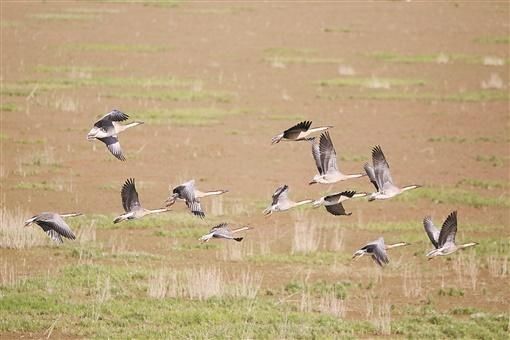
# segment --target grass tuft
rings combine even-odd
[[[171,46],[161,45],[139,44],[125,44],[103,43],[68,43],[63,45],[66,49],[75,51],[92,52],[129,52],[148,53],[152,53],[163,52],[171,50]]]

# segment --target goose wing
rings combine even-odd
[[[227,223],[223,223],[225,222],[221,223],[217,225],[212,228],[211,228],[210,232],[212,232],[220,229],[224,229],[228,227]]]
[[[438,246],[438,243],[440,232],[437,228],[433,223],[430,216],[426,216],[423,221],[424,228],[431,242],[437,250]]]
[[[35,221],[54,241],[59,243],[63,243],[62,237],[70,239],[74,239],[76,238],[74,234],[71,229],[59,214],[53,213],[48,214],[44,214],[38,217]]]
[[[382,237],[377,240],[367,245],[366,248],[368,253],[371,253],[372,257],[372,258],[378,265],[382,267],[384,264],[388,264],[389,262],[385,247],[384,239]]]
[[[336,216],[345,215],[350,215],[353,213],[347,213],[344,208],[341,202],[337,204],[331,205],[326,205],[325,207],[328,212]]]
[[[233,238],[233,234],[232,232],[226,223],[223,223],[219,225],[210,230],[214,233],[214,237],[229,238]]]
[[[353,197],[357,193],[354,191],[342,191],[344,192],[335,193],[324,197],[324,200],[328,202],[340,202],[344,201]]]
[[[121,192],[122,204],[125,211],[128,212],[136,210],[141,209],[141,206],[138,195],[135,185],[135,180],[136,179],[132,178],[127,179],[122,188]]]
[[[118,159],[122,161],[126,161],[122,151],[120,144],[116,135],[111,136],[102,138],[96,138],[98,139],[105,144],[110,152]]]
[[[315,161],[316,166],[320,175],[323,175],[324,173],[321,161],[320,150],[319,143],[316,139],[315,136],[312,140],[311,138],[312,144],[312,154]]]
[[[438,239],[438,244],[439,248],[443,247],[445,244],[451,242],[451,243],[455,243],[455,238],[457,230],[457,211],[453,211],[446,219],[441,229]]]
[[[291,139],[297,138],[301,132],[303,132],[307,131],[310,127],[312,123],[312,121],[303,121],[288,129],[284,131],[283,136],[284,138]]]
[[[387,190],[392,187],[395,187],[392,180],[389,168],[389,164],[387,162],[381,147],[378,145],[373,148],[372,152],[372,156],[374,168],[375,177],[379,190]]]
[[[206,216],[205,215],[201,207],[200,202],[196,197],[195,194],[194,180],[189,180],[191,181],[186,182],[179,186],[174,189],[173,192],[178,194],[180,198],[185,199],[186,205],[194,215],[202,218]]]
[[[374,169],[372,166],[367,163],[365,163],[364,168],[365,171],[370,180],[370,181],[374,186],[377,193],[379,190],[375,174]]]
[[[320,151],[321,162],[324,173],[333,172],[338,172],[337,161],[337,155],[329,133],[330,132],[324,132],[320,138],[320,143],[319,147]]]
[[[283,185],[279,187],[278,187],[274,193],[272,197],[273,201],[272,200],[272,205],[276,205],[280,200],[280,202],[288,200],[288,185]]]
[[[111,111],[94,123],[94,126],[101,129],[105,131],[109,130],[108,129],[113,127],[113,122],[118,122],[127,120],[129,117],[128,115],[118,110],[115,109]]]

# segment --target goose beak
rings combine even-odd
[[[318,183],[314,180],[310,181],[308,184],[310,185]]]

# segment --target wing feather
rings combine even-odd
[[[424,228],[431,242],[437,250],[438,247],[439,249],[438,243],[440,231],[437,228],[433,223],[430,216],[426,216],[423,221]]]
[[[98,139],[105,144],[110,152],[118,159],[125,162],[125,158],[122,151],[120,144],[116,135],[111,136],[102,138],[96,138]]]
[[[135,180],[136,179],[132,178],[127,179],[122,188],[121,193],[122,203],[123,207],[126,212],[130,212],[141,208],[141,206],[138,195],[135,185]]]
[[[326,173],[332,170],[338,170],[337,165],[337,158],[335,149],[328,131],[327,131],[320,135],[320,144],[319,146],[321,159],[321,163],[324,173]]]
[[[457,230],[457,211],[453,211],[446,219],[441,229],[438,239],[438,244],[439,248],[443,247],[447,242],[455,242],[455,238]]]
[[[299,133],[307,131],[310,127],[312,123],[312,121],[303,121],[284,131],[283,136],[283,137],[288,139],[298,137]]]

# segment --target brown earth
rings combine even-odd
[[[168,194],[168,186],[194,177],[203,189],[229,188],[223,200],[227,212],[237,203],[248,209],[245,213],[221,217],[227,221],[256,227],[248,236],[254,242],[271,236],[273,253],[289,253],[294,214],[283,213],[263,218],[261,205],[268,203],[276,186],[287,183],[294,198],[316,198],[322,193],[350,189],[369,192],[373,188],[365,178],[339,183],[331,186],[307,185],[316,172],[307,143],[282,143],[270,146],[271,137],[301,120],[312,119],[315,125],[333,125],[331,132],[338,154],[364,159],[341,161],[340,166],[347,173],[360,172],[374,145],[382,145],[397,184],[421,184],[427,187],[452,188],[465,178],[507,183],[502,189],[469,188],[470,192],[493,198],[509,198],[509,100],[478,101],[348,98],[380,91],[400,91],[409,94],[434,93],[442,96],[481,91],[481,83],[496,73],[502,80],[502,91],[509,90],[509,44],[481,43],[477,38],[508,36],[508,2],[407,3],[401,2],[340,3],[181,3],[175,9],[139,4],[39,3],[2,2],[1,63],[2,83],[42,82],[63,76],[35,71],[37,65],[107,67],[109,77],[121,77],[197,79],[205,90],[234,93],[229,102],[107,98],[106,94],[125,89],[97,86],[35,91],[34,96],[2,96],[2,104],[13,103],[20,109],[1,112],[1,203],[8,209],[23,207],[29,215],[42,211],[80,211],[86,214],[114,214],[122,212],[118,190],[128,176],[137,178],[142,203],[149,208],[158,207]],[[367,203],[364,199],[345,203],[354,215],[347,217],[326,216],[323,209],[306,215],[321,223],[359,223],[360,229],[344,229],[345,257],[382,233],[362,228],[364,223],[414,221],[421,232],[421,218],[431,214],[438,225],[451,210],[459,210],[459,242],[501,238],[509,241],[509,206],[474,207],[467,204],[438,203],[427,199]],[[99,142],[87,142],[85,136],[96,118],[116,107],[136,118],[136,112],[155,108],[166,109],[198,107],[245,110],[242,114],[220,117],[218,123],[196,126],[150,122],[123,133],[120,138],[127,162],[116,161]],[[170,249],[171,239],[157,236],[149,229],[127,229],[97,230],[98,243],[122,237],[128,249],[164,256],[150,266],[171,266],[177,268],[216,260],[214,249],[195,249],[184,254]],[[367,258],[351,264],[340,259],[339,267],[258,262],[250,266],[264,273],[264,287],[278,287],[311,271],[311,279],[348,280],[362,282],[376,268]],[[434,302],[441,309],[450,309],[452,302],[495,312],[507,312],[510,293],[506,280],[490,278],[486,268],[480,268],[479,283],[489,294],[469,290],[463,298],[445,297]],[[39,247],[27,250],[0,249],[1,259],[17,265],[24,276],[58,270],[58,266],[71,263],[74,259],[59,255],[58,248]],[[357,76],[367,78],[421,79],[425,85],[373,90],[360,87],[321,87],[317,81],[341,77],[339,67],[351,66]],[[371,56],[378,52],[407,56],[444,54],[480,57],[493,56],[505,60],[505,66],[494,66],[462,61],[417,63],[387,62]],[[425,273],[427,285],[438,285],[442,277],[431,269],[436,263],[426,263],[423,255],[431,246],[424,240],[415,247],[395,251],[392,261],[416,263]],[[88,51],[67,47],[90,43],[161,46],[168,50],[153,52],[120,51]],[[394,270],[377,290],[397,304],[421,303],[402,296],[399,272]],[[23,162],[49,150],[60,166],[24,176],[19,170]],[[71,8],[98,10],[93,19],[79,20],[39,19],[37,13],[64,13]],[[296,50],[310,60],[306,62],[267,62],[268,49]],[[29,190],[16,187],[21,182],[43,182],[63,184],[64,190]],[[462,232],[463,223],[504,227],[496,229]],[[144,93],[168,90],[153,87],[131,86],[126,91]],[[382,232],[388,242],[400,241],[400,232]],[[75,104],[71,110],[57,107],[55,103],[63,98]],[[338,59],[334,62],[312,62],[314,57]],[[479,158],[496,156],[497,167]],[[350,318],[361,317],[362,312],[353,308]],[[206,230],[212,225],[206,221],[196,221]],[[467,142],[451,142],[452,137],[464,138]],[[440,136],[446,139],[435,143],[429,139]],[[451,270],[456,263],[441,261]],[[226,263],[236,269],[246,264]],[[196,239],[178,241],[192,245]],[[184,207],[175,205],[175,210],[184,211]]]

